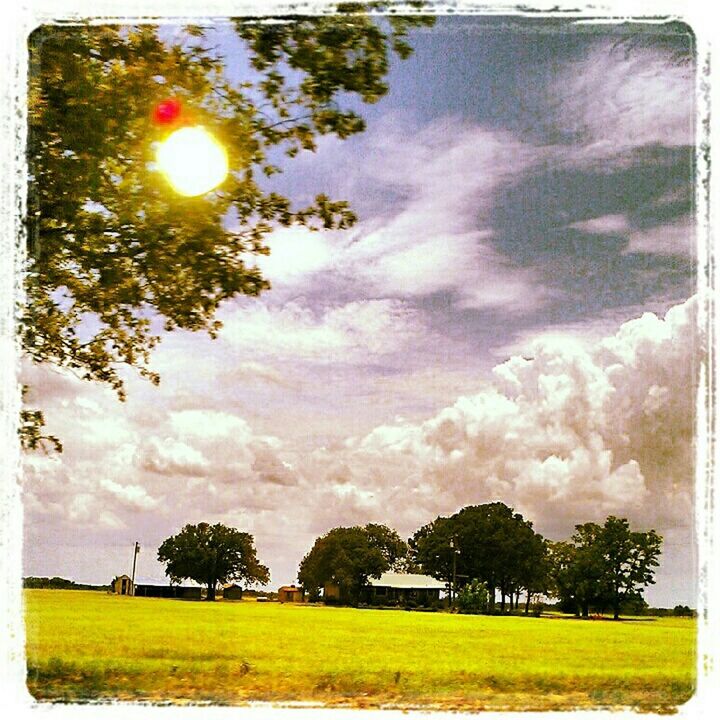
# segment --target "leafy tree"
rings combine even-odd
[[[382,525],[369,524],[364,527],[355,526],[334,528],[316,540],[311,550],[303,559],[299,567],[298,580],[309,593],[311,597],[317,597],[321,588],[327,583],[337,584],[340,589],[342,602],[357,603],[361,592],[370,577],[379,578],[381,574],[396,567],[407,554],[407,546],[400,538],[395,531]]]
[[[158,549],[158,560],[167,564],[166,574],[174,584],[189,579],[208,586],[207,600],[215,600],[216,585],[232,581],[265,584],[269,581],[269,569],[258,562],[253,538],[250,534],[219,524],[201,523],[197,525],[186,525],[180,533],[165,540]]]
[[[551,581],[551,569],[549,549],[549,543],[539,534],[533,531],[530,524],[522,531],[522,551],[517,570],[517,581],[518,591],[522,589],[526,592],[525,614],[529,614],[530,606],[533,595],[549,593]]]
[[[612,603],[614,618],[618,619],[622,603],[632,598],[641,597],[643,589],[654,582],[655,568],[659,565],[658,560],[661,551],[662,539],[653,529],[647,532],[631,532],[627,519],[610,516],[605,522],[600,537],[600,545],[605,565],[606,580]]]
[[[399,536],[396,531],[391,529],[384,525],[373,523],[369,523],[363,527],[367,535],[369,547],[380,552],[388,564],[388,570],[398,571],[405,567],[408,551],[408,546]]]
[[[689,606],[683,605],[676,605],[672,611],[672,615],[679,617],[693,617],[695,613]]]
[[[614,618],[618,620],[622,604],[638,604],[642,599],[642,590],[648,585],[654,583],[654,570],[658,565],[662,539],[653,529],[646,533],[630,532],[628,520],[610,516],[602,526],[595,523],[587,523],[576,526],[576,531],[569,542],[555,543],[552,547],[554,589],[563,606],[587,617],[591,606],[602,609],[609,606],[613,608]]]
[[[408,542],[410,561],[422,571],[446,582],[449,588],[452,584],[454,572],[453,555],[457,566],[456,548],[454,546],[454,525],[451,518],[439,516],[433,521],[417,530]]]
[[[239,295],[255,296],[270,286],[249,258],[270,252],[263,238],[275,227],[297,224],[326,229],[348,228],[357,219],[347,204],[321,193],[306,207],[293,208],[289,199],[273,191],[270,177],[281,170],[282,159],[315,148],[318,136],[332,134],[344,139],[364,129],[364,120],[352,107],[355,98],[371,104],[385,95],[390,53],[408,57],[407,32],[411,27],[432,22],[431,17],[370,16],[360,4],[343,4],[333,16],[283,18],[282,24],[237,18],[233,24],[252,70],[238,83],[228,78],[229,62],[211,49],[204,29],[189,26],[181,38],[171,41],[154,25],[136,27],[73,25],[39,27],[30,38],[30,75],[28,95],[28,187],[26,301],[19,328],[25,354],[35,363],[53,363],[86,379],[107,383],[124,400],[123,367],[131,366],[156,385],[160,378],[147,366],[162,329],[206,330],[214,337],[220,326],[214,315],[221,302]],[[201,198],[179,197],[153,168],[155,144],[169,131],[153,122],[153,109],[170,97],[181,103],[183,120],[206,126],[226,147],[232,172],[216,191]],[[21,436],[26,447],[41,447],[57,439],[42,434],[42,412],[28,410],[22,418]],[[385,5],[373,2],[372,9],[381,11]]]
[[[551,571],[553,593],[561,600],[561,608],[565,611],[588,617],[591,605],[596,605],[603,602],[603,596],[606,591],[604,584],[604,568],[596,541],[600,528],[595,524],[590,523],[577,527],[571,541],[552,543],[551,548]]]
[[[409,541],[412,559],[420,565],[424,571],[451,584],[454,578],[457,585],[461,587],[472,577],[486,583],[489,594],[490,608],[494,607],[495,591],[499,590],[501,594],[501,610],[505,610],[505,601],[522,581],[524,554],[532,549],[532,524],[503,503],[496,502],[477,506],[467,506],[449,518],[438,517],[431,523],[419,529]]]
[[[638,616],[641,615],[646,615],[650,607],[639,592],[634,594],[630,594],[622,600],[620,607],[620,614]]]

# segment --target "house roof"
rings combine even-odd
[[[403,573],[385,572],[378,578],[369,578],[368,583],[374,587],[388,587],[400,589],[435,589],[442,590],[446,589],[446,583],[427,575]]]
[[[147,576],[137,575],[135,581],[137,585],[168,586],[170,585],[170,579],[166,576]],[[183,580],[181,585],[184,587],[205,587],[204,585],[196,583],[196,582],[187,578]]]
[[[286,586],[281,586],[278,591],[301,591],[302,589],[301,587],[293,585],[284,585]]]

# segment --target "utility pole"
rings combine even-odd
[[[451,589],[450,597],[451,607],[454,601],[456,588],[456,567],[457,551],[455,547],[454,538],[450,538],[450,547],[452,551],[453,555],[453,575]]]
[[[134,548],[133,565],[132,569],[131,590],[131,594],[134,595],[135,593],[135,577],[137,556],[140,550],[139,544],[136,540]]]

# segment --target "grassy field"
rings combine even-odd
[[[448,709],[549,709],[629,705],[646,709],[667,709],[686,701],[694,690],[696,621],[676,618],[626,620],[619,622],[566,618],[496,617],[256,603],[251,601],[206,603],[115,596],[97,592],[49,590],[25,590],[28,687],[38,700],[124,699],[129,700],[185,700],[235,704],[250,700],[292,701],[301,700],[366,707],[385,705],[407,707],[433,706]]]

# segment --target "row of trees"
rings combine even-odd
[[[653,582],[663,539],[653,530],[641,532],[632,531],[627,520],[610,515],[602,525],[591,523],[577,525],[571,539],[553,543],[534,531],[532,523],[503,503],[468,506],[449,517],[440,517],[417,530],[406,543],[395,531],[382,524],[335,528],[317,539],[300,564],[298,578],[312,599],[317,599],[328,582],[338,586],[341,601],[356,605],[369,581],[390,570],[425,573],[445,581],[453,600],[468,611],[495,611],[498,594],[500,612],[518,608],[524,592],[526,614],[535,595],[556,596],[563,610],[587,617],[592,609],[601,612],[611,608],[616,619],[627,603],[642,602],[642,590]],[[208,599],[213,601],[217,585],[228,581],[267,584],[270,570],[258,560],[252,535],[220,524],[186,525],[180,533],[165,540],[159,548],[158,559],[166,565],[166,573],[174,583],[188,578],[208,586]]]
[[[653,583],[663,540],[653,529],[647,532],[632,532],[627,520],[610,515],[603,525],[587,523],[578,526],[569,541],[550,542],[534,530],[532,523],[501,502],[465,507],[450,517],[440,517],[420,528],[405,544],[394,530],[382,525],[372,524],[361,527],[338,527],[320,537],[300,564],[298,578],[313,598],[327,582],[339,585],[342,599],[350,603],[357,602],[369,579],[389,570],[419,572],[431,575],[446,582],[453,601],[455,592],[464,590],[464,602],[477,602],[466,597],[471,587],[481,594],[480,584],[487,594],[488,610],[496,611],[497,595],[501,612],[519,607],[520,597],[524,593],[526,614],[535,595],[556,596],[564,610],[587,616],[591,609],[603,611],[611,608],[616,619],[625,603],[641,599],[644,588]]]

